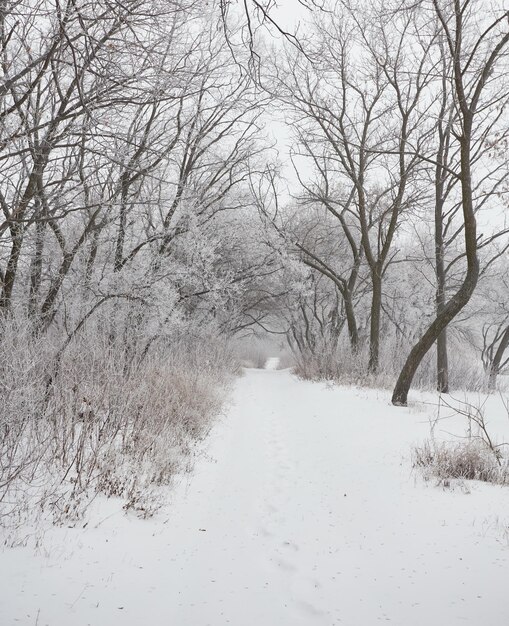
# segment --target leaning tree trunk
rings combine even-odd
[[[478,281],[479,267],[476,218],[473,203],[471,172],[471,147],[473,123],[481,95],[493,71],[494,66],[509,42],[509,32],[503,32],[497,42],[493,41],[483,64],[479,67],[476,80],[472,80],[467,70],[475,66],[474,60],[477,54],[481,52],[483,43],[490,32],[507,21],[509,10],[496,17],[491,25],[479,35],[478,41],[470,42],[470,51],[463,50],[463,43],[468,40],[463,37],[465,27],[464,21],[469,0],[456,0],[448,5],[454,10],[451,18],[455,29],[451,29],[447,18],[444,14],[438,0],[433,0],[434,9],[447,43],[446,48],[450,53],[453,66],[454,98],[459,117],[457,127],[461,129],[461,134],[458,138],[460,147],[460,167],[461,197],[467,270],[462,284],[457,292],[447,303],[411,351],[397,381],[392,398],[393,405],[406,405],[408,393],[415,373],[425,355],[451,321],[469,301]],[[467,102],[466,84],[467,83],[471,102]],[[462,67],[461,60],[468,57],[466,64]],[[491,104],[495,105],[495,100],[491,99]]]
[[[461,184],[464,225],[465,248],[467,261],[467,271],[462,284],[456,294],[449,300],[418,342],[413,347],[405,363],[397,381],[392,398],[392,404],[399,406],[406,406],[408,393],[415,374],[424,357],[450,323],[469,301],[478,281],[479,271],[479,262],[477,252],[477,228],[472,193],[470,140],[473,114],[464,118],[463,134],[461,138]]]

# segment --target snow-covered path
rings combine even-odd
[[[388,405],[387,393],[337,388],[298,381],[286,371],[250,370],[238,380],[228,415],[217,425],[186,489],[179,489],[167,516],[145,522],[124,517],[116,510],[96,528],[57,530],[49,532],[37,557],[26,547],[0,553],[0,625],[99,626],[280,626],[323,625],[370,626],[384,621],[399,626],[455,626],[506,626],[509,622],[509,546],[503,527],[509,524],[509,488],[472,484],[470,494],[428,486],[410,471],[409,446],[428,435],[427,415],[417,409],[396,409]]]

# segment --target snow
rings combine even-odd
[[[265,369],[270,370],[275,370],[278,368],[280,360],[279,357],[271,357],[269,358],[268,358],[265,364]]]
[[[391,407],[388,392],[339,387],[299,381],[286,370],[248,370],[237,382],[230,407],[211,435],[192,475],[184,478],[164,513],[147,522],[123,514],[115,500],[97,501],[87,528],[52,528],[38,538],[38,547],[4,548],[0,556],[0,625],[99,626],[167,626],[280,626],[325,625],[370,626],[382,622],[401,626],[506,625],[509,621],[507,583],[509,572],[509,488],[478,483],[449,490],[426,482],[411,469],[410,447],[428,437],[431,407],[420,401],[407,409]],[[457,427],[448,421],[436,427],[448,431]]]

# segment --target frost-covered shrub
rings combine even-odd
[[[0,381],[3,401],[0,407],[0,523],[12,525],[43,515],[58,523],[81,519],[89,502],[98,493],[122,498],[126,509],[133,509],[143,516],[151,515],[162,503],[162,487],[171,483],[176,473],[190,468],[194,444],[207,434],[212,418],[221,408],[226,387],[235,367],[235,362],[227,346],[212,335],[178,332],[152,343],[148,351],[145,342],[116,342],[101,330],[103,319],[71,342],[65,351],[58,352],[63,338],[56,335],[35,336],[28,323],[4,323],[0,354]]]
[[[422,470],[426,478],[434,477],[446,485],[450,479],[478,480],[502,484],[509,484],[509,458],[507,454],[507,443],[497,443],[485,416],[485,403],[472,404],[466,401],[461,402],[442,396],[438,405],[436,419],[430,423],[430,438],[420,446],[416,446],[412,452],[413,466]],[[456,441],[438,441],[435,437],[436,423],[445,418],[440,415],[443,407],[448,411],[447,417],[465,419],[466,436]]]
[[[312,351],[307,350],[299,352],[295,355],[296,364],[295,373],[302,378],[309,380],[330,380],[345,384],[392,389],[410,349],[410,345],[397,341],[392,337],[385,338],[380,344],[380,363],[377,373],[368,372],[369,346],[365,340],[357,351],[353,352],[345,337],[335,345],[325,342]],[[487,379],[480,362],[467,350],[452,344],[450,351],[449,366],[450,389],[476,391],[481,391],[487,388]],[[436,390],[436,358],[434,350],[431,350],[422,361],[414,379],[414,387],[423,390]]]
[[[345,360],[346,355],[341,353],[338,349],[332,349],[324,345],[321,349],[312,352],[308,350],[299,352],[295,356],[295,373],[301,378],[305,380],[326,380],[343,381],[346,373],[346,368],[344,368]]]
[[[475,480],[503,484],[509,484],[509,466],[506,460],[489,448],[482,440],[470,439],[462,442],[441,442],[425,441],[421,446],[415,447],[412,454],[413,460],[413,466],[422,470],[427,478],[433,477],[446,485],[450,479]]]

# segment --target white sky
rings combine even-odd
[[[289,30],[294,30],[298,25],[309,13],[298,0],[279,0],[278,5],[274,10],[274,17],[283,28]]]
[[[267,123],[267,130],[269,134],[277,143],[276,148],[279,153],[279,160],[282,164],[284,168],[283,174],[290,191],[295,191],[298,187],[298,180],[290,159],[290,149],[292,141],[291,134],[291,128],[284,122],[284,111],[279,114],[275,114],[271,113]],[[310,13],[298,0],[278,0],[277,4],[271,12],[271,16],[281,29],[292,34],[298,34],[299,28],[302,30],[305,20],[309,19]],[[273,27],[270,32],[273,37],[273,41],[276,42],[283,39]],[[284,202],[290,197],[282,190],[285,197],[280,199]]]

